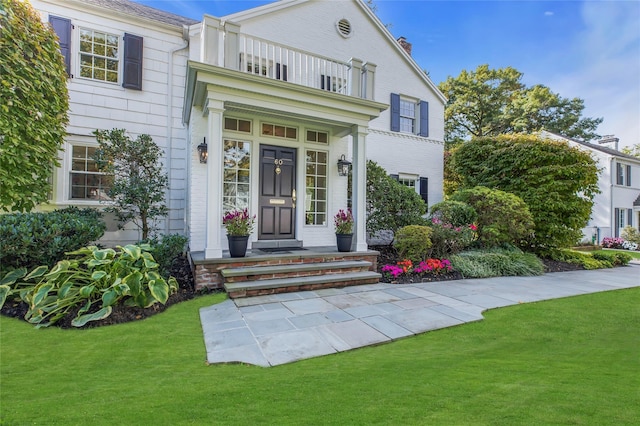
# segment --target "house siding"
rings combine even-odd
[[[181,28],[169,29],[164,24],[155,26],[152,22],[111,13],[109,18],[94,13],[94,9],[75,2],[45,1],[33,0],[32,4],[41,14],[43,21],[47,22],[50,15],[71,19],[73,26],[71,40],[71,73],[73,77],[68,79],[70,107],[69,112],[68,137],[64,147],[67,152],[73,142],[94,144],[93,130],[118,128],[127,130],[132,138],[144,133],[149,134],[164,152],[162,160],[166,167],[170,163],[170,179],[167,203],[170,210],[166,219],[158,223],[161,233],[184,233],[185,227],[184,209],[186,204],[187,154],[187,132],[181,121],[186,71],[187,50],[180,50],[173,54],[173,78],[168,88],[169,62],[169,52],[185,46]],[[121,43],[126,32],[143,38],[143,58],[142,91],[122,88],[123,68],[123,44],[120,45],[119,84],[91,80],[79,77],[78,30],[81,27],[118,35]],[[63,159],[62,166],[56,170],[54,179],[55,185],[52,203],[55,207],[73,205],[102,207],[100,203],[90,201],[69,199],[68,180],[70,166],[68,153],[61,153]],[[101,243],[111,244],[138,240],[138,233],[117,231],[111,226]],[[170,91],[172,95],[172,107],[169,116],[168,109]]]

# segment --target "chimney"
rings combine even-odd
[[[406,37],[402,36],[397,39],[397,40],[400,45],[406,52],[410,57],[412,53],[412,44],[406,41]]]
[[[605,135],[600,139],[596,142],[600,145],[617,150],[618,150],[618,148],[619,138],[617,138],[613,135]]]

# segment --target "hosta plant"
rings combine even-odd
[[[151,248],[147,243],[141,245],[129,245],[115,249],[100,249],[94,246],[86,247],[67,254],[69,258],[58,262],[52,269],[42,266],[36,268],[28,274],[25,268],[15,270],[6,275],[0,282],[0,309],[7,298],[19,298],[30,306],[24,318],[38,327],[46,327],[61,319],[75,308],[79,308],[77,315],[72,321],[72,326],[83,327],[87,322],[106,318],[111,314],[112,306],[121,301],[127,306],[148,307],[158,302],[165,304],[169,295],[177,291],[178,285],[173,276],[166,280],[158,273],[158,266],[150,252]]]

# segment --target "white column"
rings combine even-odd
[[[364,126],[354,126],[352,130],[353,152],[352,196],[352,209],[355,221],[355,251],[366,251],[368,248],[366,241],[366,165],[365,142],[366,136],[368,132],[368,128]]]
[[[206,203],[207,207],[206,222],[206,236],[205,259],[222,258],[222,191],[223,169],[222,153],[223,149],[222,132],[222,128],[224,105],[222,101],[208,99],[206,110],[208,114],[207,141],[208,148],[207,173]]]

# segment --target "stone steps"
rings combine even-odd
[[[379,273],[371,271],[372,262],[361,260],[345,260],[341,261],[335,261],[273,265],[260,265],[226,268],[220,271],[224,281],[224,287],[230,298],[237,298],[280,293],[328,288],[337,288],[355,285],[377,283],[381,277]]]

